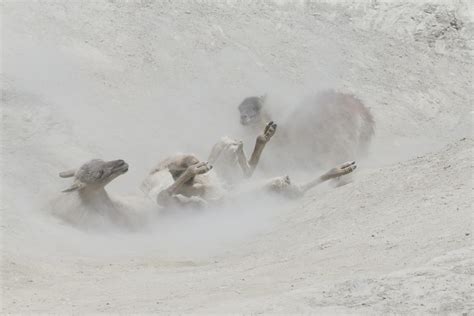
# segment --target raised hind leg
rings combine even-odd
[[[327,172],[317,178],[306,183],[307,184],[299,185],[293,184],[288,176],[275,178],[265,185],[266,189],[283,195],[292,198],[296,198],[304,195],[308,191],[318,185],[322,183],[331,179],[335,179],[348,174],[354,171],[357,167],[354,160],[350,162],[347,162],[337,167],[331,169]]]
[[[357,166],[354,161],[350,161],[342,164],[341,165],[331,169],[327,172],[314,180],[311,181],[305,184],[300,186],[300,188],[303,192],[304,193],[316,186],[324,182],[329,180],[338,178],[344,175],[346,175],[354,171],[357,167]]]
[[[277,125],[272,121],[266,125],[262,134],[257,137],[254,149],[250,159],[247,164],[245,156],[242,149],[238,151],[239,157],[239,162],[246,176],[249,177],[252,175],[260,159],[262,153],[268,141],[272,138],[276,131]]]

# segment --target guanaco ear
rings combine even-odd
[[[61,191],[64,192],[70,192],[79,190],[85,187],[85,184],[81,182],[76,180],[70,187],[64,190]]]
[[[59,173],[59,176],[62,178],[66,178],[73,177],[75,175],[76,169],[72,169],[70,170],[64,171]]]

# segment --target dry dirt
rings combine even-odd
[[[466,1],[408,2],[404,1],[328,2],[294,1],[1,1],[2,16],[1,251],[1,313],[224,313],[427,314],[474,314],[473,203],[472,77],[473,6]],[[50,216],[50,202],[70,183],[58,177],[57,172],[74,167],[91,158],[125,159],[131,170],[107,187],[117,195],[135,195],[148,170],[166,155],[179,151],[206,156],[214,142],[224,135],[239,137],[237,105],[246,96],[267,93],[276,113],[282,116],[304,96],[327,87],[350,92],[360,97],[373,113],[378,126],[368,159],[361,161],[351,183],[341,187],[320,186],[298,201],[249,201],[227,209],[159,217],[138,233],[109,228],[103,231],[80,230]],[[302,174],[301,170],[281,170],[285,174]]]

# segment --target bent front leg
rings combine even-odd
[[[176,202],[180,202],[180,199],[176,196],[186,191],[185,187],[192,184],[189,183],[193,181],[193,179],[196,175],[203,174],[211,170],[213,167],[206,162],[200,162],[190,166],[175,180],[173,184],[166,189],[162,191],[158,194],[157,199],[158,204],[163,205],[168,205]]]

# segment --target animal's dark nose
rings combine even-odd
[[[125,161],[120,159],[121,160],[117,160],[118,165],[121,166],[125,164]]]

